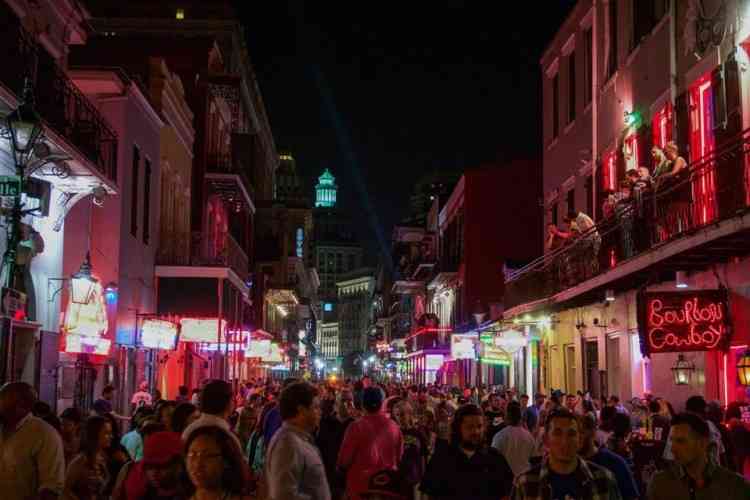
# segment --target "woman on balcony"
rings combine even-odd
[[[663,240],[687,229],[689,220],[688,212],[692,201],[691,186],[687,181],[689,174],[686,160],[679,155],[679,150],[675,142],[668,142],[663,150],[667,161],[658,167],[655,173],[655,187],[657,198],[657,208],[661,212],[658,218],[664,221],[666,234],[661,235]]]

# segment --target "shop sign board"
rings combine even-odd
[[[641,348],[644,355],[669,352],[704,351],[728,348],[730,328],[727,294],[725,290],[698,290],[689,292],[645,292],[638,295],[639,328]]]
[[[481,362],[487,364],[491,364],[509,366],[511,363],[511,355],[503,349],[494,345],[482,344]]]
[[[440,354],[427,354],[425,362],[425,369],[428,371],[434,371],[440,369],[444,361],[444,355]]]
[[[176,349],[179,329],[177,324],[168,320],[153,318],[144,319],[141,329],[140,336],[141,346],[145,348],[161,349],[172,350]]]
[[[476,346],[478,337],[477,334],[453,334],[451,337],[451,357],[453,360],[464,359],[476,360]]]

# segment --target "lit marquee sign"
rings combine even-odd
[[[85,303],[77,303],[69,298],[65,313],[62,329],[64,333],[61,351],[69,353],[81,353],[108,356],[112,341],[106,338],[108,327],[108,317],[101,284],[97,282],[92,282],[90,292]]]
[[[140,338],[140,343],[142,347],[148,348],[174,350],[176,347],[178,332],[178,325],[170,321],[150,318],[144,321],[141,327]]]
[[[466,359],[476,360],[476,346],[478,338],[478,334],[453,334],[451,337],[451,357],[453,360]]]
[[[482,344],[481,363],[507,366],[511,366],[511,355],[500,347],[483,343]]]
[[[729,328],[727,296],[724,290],[702,290],[691,292],[644,293],[639,296],[639,320],[642,350],[644,355],[667,352],[702,351],[727,348],[729,340]]]
[[[180,331],[180,341],[187,342],[217,343],[219,333],[218,329],[219,325],[217,318],[208,319],[188,318],[182,318],[180,321],[181,326]],[[226,331],[226,321],[222,319],[221,330],[221,338],[222,342],[226,341],[225,333]]]

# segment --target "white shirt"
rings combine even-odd
[[[536,441],[529,431],[520,426],[507,426],[496,434],[492,441],[492,447],[498,450],[506,459],[516,477],[520,474],[526,471],[529,467],[529,460],[534,454],[536,447]]]
[[[44,421],[28,413],[19,423],[14,431],[8,432],[4,429],[0,430],[0,492],[3,500],[22,500],[36,497],[41,490],[47,490],[54,493],[61,494],[63,490],[65,477],[65,463],[62,440],[56,430]]]

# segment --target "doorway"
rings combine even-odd
[[[600,388],[598,357],[598,343],[597,339],[585,341],[584,361],[585,363],[585,390],[589,391],[593,399],[594,398],[599,398],[601,393]]]
[[[621,388],[620,373],[620,336],[618,335],[607,337],[606,353],[607,379],[609,390],[608,396],[614,395],[621,398],[620,390]]]
[[[574,344],[567,344],[565,347],[565,376],[566,393],[574,393],[576,388],[575,384],[576,378],[576,363],[575,348]]]

